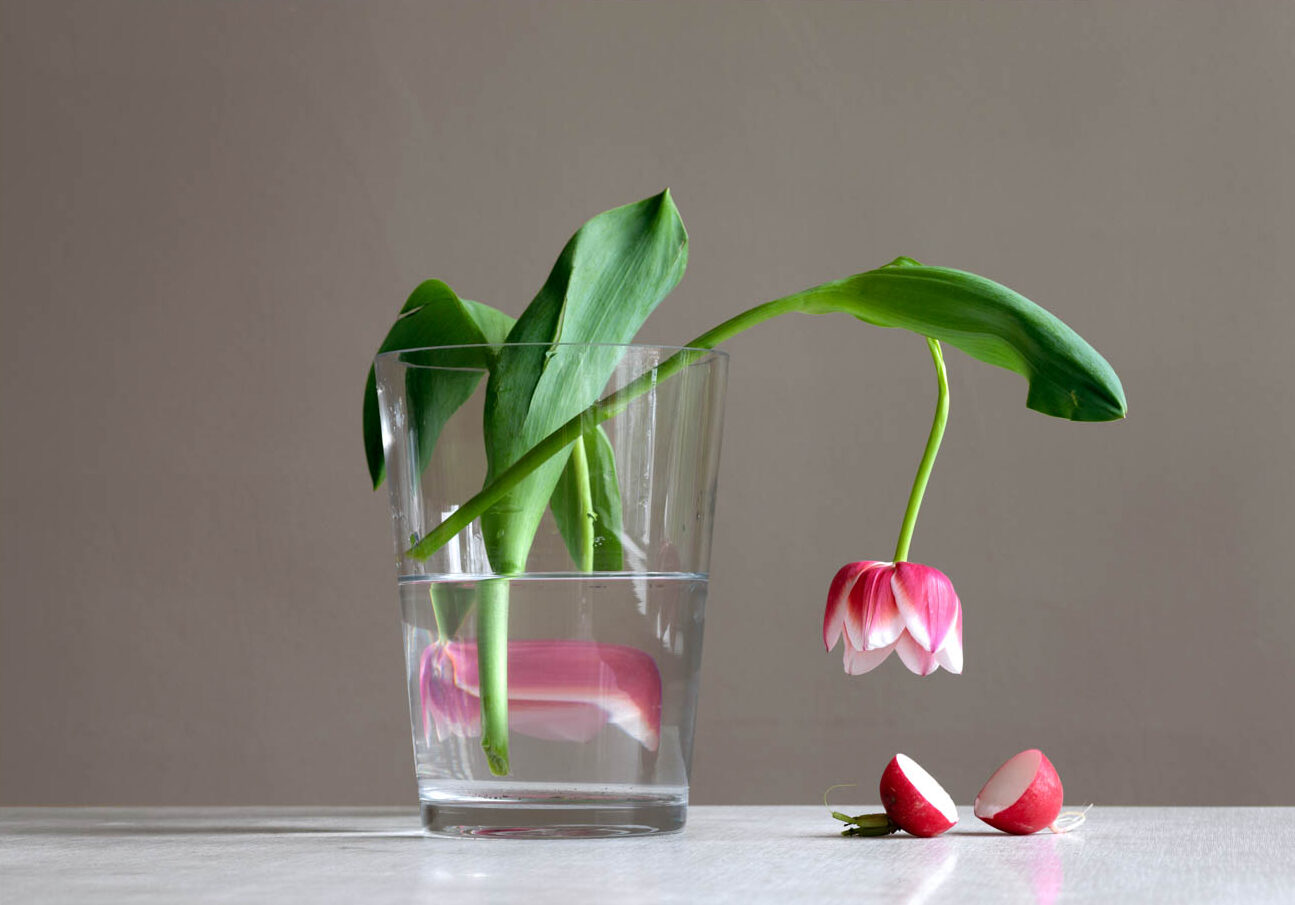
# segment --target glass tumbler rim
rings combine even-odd
[[[380,352],[374,358],[375,363],[397,360],[402,356],[413,353],[460,350],[514,348],[618,348],[630,351],[650,351],[675,353],[684,352],[704,353],[703,357],[689,363],[690,367],[703,363],[710,357],[724,361],[730,357],[727,351],[715,348],[694,346],[644,343],[583,342],[548,343],[542,342],[503,342],[499,343],[472,343],[420,346]],[[403,362],[414,367],[443,367],[435,365],[426,365],[413,362]]]

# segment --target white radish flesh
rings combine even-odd
[[[923,767],[901,752],[893,758],[883,773],[880,785],[881,800],[889,818],[893,823],[912,835],[929,837],[943,833],[957,823],[957,811],[953,800],[938,782]]]

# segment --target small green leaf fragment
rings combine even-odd
[[[886,813],[875,813],[850,816],[838,811],[829,811],[832,817],[844,823],[852,825],[841,831],[841,836],[880,836],[889,835],[899,830],[898,824],[893,824]],[[842,786],[832,786],[837,788]]]
[[[888,825],[877,827],[851,827],[841,831],[841,836],[852,837],[877,837],[890,835],[896,832],[900,829],[897,825],[887,824]]]
[[[880,828],[892,825],[887,814],[883,813],[878,813],[859,815],[855,817],[850,817],[838,812],[833,812],[832,816],[840,821],[851,824],[861,828]]]

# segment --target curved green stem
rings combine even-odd
[[[571,460],[574,470],[574,481],[578,496],[578,504],[579,520],[577,526],[579,557],[576,565],[580,572],[592,572],[594,565],[594,527],[593,523],[594,511],[587,451],[584,437],[572,447]]]
[[[578,439],[582,434],[623,410],[630,401],[699,358],[702,352],[755,325],[785,313],[798,312],[809,314],[845,313],[876,326],[903,328],[928,338],[939,370],[942,392],[946,394],[938,340],[956,346],[975,359],[1022,374],[1029,383],[1026,406],[1049,415],[1080,421],[1106,421],[1125,417],[1127,408],[1120,380],[1106,360],[1058,318],[1008,288],[979,276],[946,268],[927,267],[904,257],[883,267],[756,306],[707,331],[657,367],[579,413],[528,450],[484,488],[407,551],[412,558],[425,559],[478,518],[542,464]],[[900,549],[906,555],[910,526],[901,535]],[[917,505],[926,482],[919,470],[920,489],[915,483]],[[928,442],[928,457],[932,459],[940,438],[933,432],[934,449]],[[915,520],[916,510],[910,501],[910,513]]]
[[[947,376],[939,342],[930,338],[926,338],[936,370],[938,386],[938,396],[935,416],[925,449],[916,474],[901,528],[894,556],[894,562],[906,561],[920,508],[933,466],[941,444],[948,418],[949,398]]]
[[[796,295],[759,305],[728,320],[700,336],[658,366],[574,416],[531,448],[492,482],[471,498],[428,533],[407,552],[412,558],[425,559],[469,525],[537,468],[597,425],[621,412],[631,401],[699,358],[702,352],[759,323],[782,314],[800,310]]]

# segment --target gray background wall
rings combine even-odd
[[[567,236],[592,213],[672,186],[693,240],[689,275],[642,332],[644,341],[681,342],[752,303],[908,255],[995,276],[1050,307],[1099,347],[1124,377],[1131,413],[1124,424],[1070,425],[1025,410],[1023,382],[951,351],[954,415],[913,550],[954,577],[966,610],[967,673],[916,679],[895,663],[853,679],[818,644],[824,586],[843,561],[888,556],[932,410],[931,374],[921,339],[833,319],[784,319],[734,341],[694,783],[695,802],[812,803],[830,782],[872,783],[893,751],[915,755],[964,803],[1002,758],[1031,745],[1051,753],[1075,802],[1294,805],[1290,567],[1293,525],[1291,375],[1295,6],[1281,3],[1014,4],[4,2],[0,7],[0,366],[3,370],[0,596],[0,799],[5,803],[411,803],[414,796],[385,499],[367,488],[359,430],[360,387],[368,360],[410,287],[429,275],[516,313],[528,302]]]

